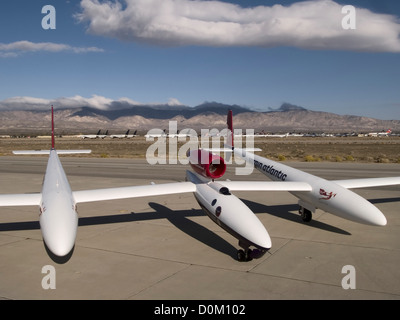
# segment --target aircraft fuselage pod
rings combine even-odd
[[[56,150],[52,149],[49,156],[46,172],[43,182],[42,191],[42,198],[40,204],[40,215],[39,220],[43,239],[49,250],[57,256],[62,257],[68,255],[74,247],[77,232],[78,222],[78,215],[76,211],[76,206],[70,186],[58,156]]]
[[[210,218],[218,225],[239,240],[239,244],[244,250],[238,250],[238,260],[243,261],[247,261],[253,258],[258,258],[265,254],[272,246],[270,237],[264,226],[254,213],[238,198],[230,192],[228,188],[216,182],[212,181],[204,183],[202,177],[187,170],[187,178],[196,185],[196,191],[194,195],[198,203]],[[252,246],[255,247],[255,251],[248,248]]]
[[[352,191],[340,185],[340,182],[330,181],[299,170],[271,160],[266,158],[255,155],[239,148],[235,148],[234,152],[245,159],[248,163],[254,163],[254,167],[259,171],[274,181],[307,182],[311,187],[311,191],[289,191],[299,199],[300,210],[304,220],[309,222],[312,213],[318,208],[335,215],[349,220],[364,224],[378,226],[384,226],[387,222],[386,218],[380,210],[368,201]]]

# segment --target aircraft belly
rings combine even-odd
[[[70,196],[61,194],[56,195],[52,194],[51,197],[43,197],[40,209],[40,216],[39,221],[42,233],[43,239],[50,250],[52,252],[58,256],[65,256],[71,251],[74,246],[78,227],[78,216],[75,210],[75,205]]]
[[[261,222],[254,214],[242,201],[232,194],[228,195],[224,195],[220,194],[206,184],[197,185],[197,190],[195,194],[195,198],[206,213],[213,221],[233,236],[241,241],[262,249],[269,249],[271,246],[271,240],[267,231]]]
[[[386,219],[381,211],[367,200],[355,193],[335,183],[321,179],[318,183],[313,185],[313,192],[290,192],[301,200],[299,204],[313,212],[317,208],[343,218],[356,222],[371,225],[379,225],[381,226],[386,224]]]

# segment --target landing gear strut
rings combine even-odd
[[[303,221],[306,222],[310,222],[312,219],[312,212],[309,210],[301,206],[300,206],[299,210],[299,214],[300,214]]]
[[[245,250],[241,249],[237,251],[237,257],[238,261],[243,262],[245,262],[253,260],[252,255],[251,257],[252,251],[252,250],[248,248]]]
[[[237,251],[237,257],[238,261],[243,262],[251,261],[251,260],[260,258],[269,250],[267,249],[250,249],[249,247],[250,245],[245,244],[240,241],[239,242],[239,246],[243,248]]]

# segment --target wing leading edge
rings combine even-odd
[[[91,202],[97,201],[112,200],[131,198],[139,197],[163,195],[182,193],[192,192],[196,192],[196,187],[193,183],[189,182],[179,182],[175,183],[157,184],[138,186],[134,186],[114,188],[97,189],[91,190],[74,191],[73,193],[76,203]]]
[[[311,185],[305,182],[291,182],[263,181],[218,181],[218,183],[226,187],[232,191],[312,191]]]
[[[35,205],[39,206],[40,205],[41,197],[41,193],[34,193],[30,194],[1,194],[0,197],[0,206],[31,206]]]
[[[400,177],[387,177],[385,178],[368,178],[358,179],[338,180],[332,181],[343,187],[348,189],[359,188],[378,187],[383,186],[387,186],[400,185]]]
[[[77,191],[72,192],[76,203],[90,202],[152,196],[196,192],[196,184],[189,182],[175,182],[177,183],[154,184],[148,185],[98,189]],[[288,182],[266,181],[219,181],[217,182],[232,191],[312,191],[311,185],[305,182]],[[348,189],[355,188],[362,188],[383,186],[400,185],[400,177],[391,177],[387,178],[353,179],[332,181]],[[4,194],[0,195],[0,206],[21,206],[40,205],[41,197],[41,193],[33,193],[29,194]]]

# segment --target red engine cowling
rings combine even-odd
[[[215,179],[219,178],[223,176],[226,170],[226,165],[223,158],[217,155],[213,154],[208,151],[199,149],[194,151],[190,152],[189,156],[189,160],[190,164],[194,171],[203,176],[211,179]]]

